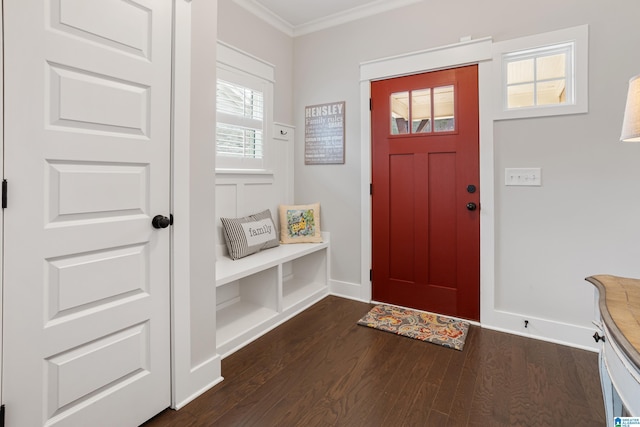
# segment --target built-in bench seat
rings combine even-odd
[[[218,352],[223,358],[252,341],[321,299],[328,294],[328,267],[330,239],[329,233],[323,233],[323,243],[307,243],[285,244],[236,260],[220,254],[216,262],[216,284],[217,310],[216,341]]]

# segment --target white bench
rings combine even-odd
[[[216,337],[217,352],[223,357],[227,356],[328,295],[329,245],[329,233],[323,233],[323,243],[306,243],[288,244],[265,250],[235,261],[226,256],[219,255],[216,264],[216,290],[217,314]]]

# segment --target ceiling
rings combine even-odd
[[[294,37],[323,29],[421,1],[424,0],[233,0],[238,4],[282,31]]]

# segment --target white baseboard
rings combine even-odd
[[[187,398],[173,406],[172,409],[179,410],[215,386],[223,381],[224,379],[223,377],[219,377],[214,381],[210,383]]]
[[[521,314],[513,313],[502,311],[495,311],[489,314],[485,314],[481,315],[481,326],[485,328],[498,331],[549,342],[595,352],[599,351],[599,346],[594,340],[592,336],[596,329],[592,326],[588,327],[534,317]],[[529,321],[525,328],[525,320]]]
[[[366,300],[362,298],[362,288],[360,284],[341,281],[333,280],[329,280],[329,286],[330,294],[340,297],[353,300],[369,303],[370,301]]]
[[[176,410],[180,409],[216,385],[223,381],[220,370],[221,362],[221,357],[217,353],[216,355],[195,367],[191,369],[189,376],[189,380],[194,381],[201,382],[202,379],[213,378],[215,379],[206,383],[198,385],[194,384],[192,389],[198,390],[178,402],[173,402],[171,408]]]

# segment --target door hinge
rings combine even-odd
[[[373,273],[372,269],[370,269],[370,270],[370,280],[372,283]]]
[[[372,110],[372,98],[370,98],[370,103],[369,108],[371,112]]]
[[[373,185],[374,184],[370,183],[370,195],[373,195]]]
[[[1,200],[2,205],[2,209],[6,209],[7,207],[7,180],[5,179],[3,179],[2,184],[2,202]]]

